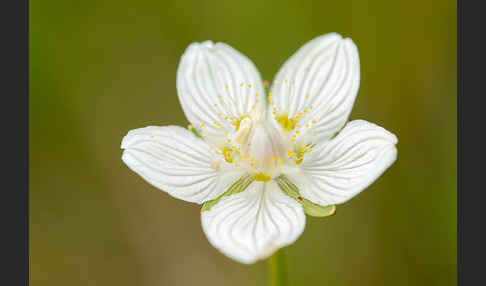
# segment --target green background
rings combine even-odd
[[[295,243],[286,248],[290,285],[456,285],[456,51],[456,1],[451,1],[247,1],[110,1],[41,1],[30,1],[30,229],[31,285],[131,285],[265,285],[267,276],[265,261],[248,266],[229,260],[209,244],[200,227],[200,206],[175,199],[151,186],[126,167],[121,160],[120,142],[128,130],[149,125],[188,125],[176,95],[176,71],[179,59],[188,44],[194,41],[212,40],[226,42],[244,53],[256,63],[264,79],[271,80],[282,63],[304,43],[319,35],[333,31],[352,38],[359,48],[361,67],[361,85],[350,119],[365,119],[383,126],[398,136],[398,159],[373,185],[352,200],[338,207],[336,216],[324,219],[308,217],[305,232]]]

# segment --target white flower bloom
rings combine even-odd
[[[258,71],[249,59],[228,45],[209,41],[191,44],[182,56],[177,73],[177,91],[184,113],[192,125],[192,131],[176,126],[157,127],[153,126],[132,130],[123,139],[121,146],[124,150],[122,158],[127,165],[151,184],[177,198],[203,205],[201,217],[203,230],[211,244],[229,257],[244,263],[251,263],[267,257],[278,249],[294,242],[305,229],[305,215],[324,216],[334,213],[334,205],[345,202],[361,192],[383,173],[396,159],[396,136],[377,125],[361,120],[352,121],[346,124],[359,88],[360,68],[357,46],[348,38],[344,39],[338,34],[330,33],[316,38],[301,47],[280,69],[267,96]]]

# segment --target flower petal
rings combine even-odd
[[[304,230],[305,224],[305,216],[302,206],[293,199],[282,193],[274,181],[264,182],[255,181],[243,192],[222,198],[220,202],[207,211],[203,212],[201,216],[203,230],[211,244],[226,255],[242,263],[252,263],[258,260],[265,259],[278,249],[294,242]]]
[[[264,91],[262,81],[258,71],[253,63],[247,57],[225,43],[214,43],[210,41],[201,43],[192,43],[186,50],[181,59],[177,73],[177,88],[179,99],[187,119],[197,128],[202,128],[201,134],[213,141],[222,142],[226,132],[230,133],[234,131],[236,122],[253,109],[259,106],[264,107]]]
[[[309,127],[317,136],[314,142],[320,139],[329,139],[344,126],[354,103],[358,91],[360,79],[360,67],[358,49],[350,38],[343,39],[338,33],[330,33],[316,38],[305,44],[293,55],[287,60],[276,75],[271,91],[275,102],[269,107],[281,115],[287,113],[289,118],[297,118],[299,125]],[[301,136],[306,132],[300,132]]]
[[[175,126],[150,126],[129,131],[122,141],[121,148],[124,149],[122,159],[127,166],[151,184],[175,197],[186,201],[198,203],[213,199],[221,194],[244,173],[240,170],[227,165],[211,150],[209,145],[189,131],[181,127]]]
[[[306,154],[302,163],[292,172],[288,171],[286,175],[299,189],[301,195],[313,202],[322,205],[327,205],[343,203],[352,198],[371,184],[396,160],[397,152],[396,146],[397,140],[396,136],[383,128],[363,120],[356,120],[348,123],[334,139],[317,145],[311,149],[310,153]]]

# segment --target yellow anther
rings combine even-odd
[[[314,120],[313,119],[312,124],[315,124],[316,122],[316,120]]]
[[[285,80],[285,83],[288,83],[288,80]]]
[[[301,132],[298,130],[296,130],[296,134],[299,134]]]
[[[295,139],[291,139],[291,142],[295,143],[297,141]]]
[[[268,98],[272,98],[273,94],[271,93],[270,92]]]
[[[304,112],[305,113],[309,112],[305,109]]]
[[[224,88],[229,89],[229,86],[227,85],[224,86],[226,87]]]
[[[241,82],[240,87],[243,87],[244,85],[244,83],[242,83]]]
[[[219,94],[218,93],[218,98],[221,99],[223,97]]]
[[[254,174],[253,177],[255,181],[262,181],[267,182],[271,180],[271,177],[268,175],[264,173],[256,173],[258,174]]]
[[[309,107],[312,111],[313,107],[311,104]]]
[[[287,132],[294,129],[296,123],[294,119],[290,118],[288,118],[288,114],[286,113],[284,113],[279,116],[276,117],[277,122],[279,123],[284,131]]]
[[[270,105],[273,105],[275,103],[272,101],[270,101]]]
[[[200,125],[200,129],[201,128],[205,127],[205,123],[203,123]]]
[[[250,84],[248,84],[248,87],[251,88],[253,86]]]
[[[309,128],[309,124],[306,124],[306,128]]]
[[[228,120],[229,119],[228,116],[225,116],[225,120]]]
[[[256,93],[256,97],[259,97],[259,95],[260,94]]]
[[[257,107],[254,105],[253,104],[252,109],[255,109]]]
[[[240,124],[242,120],[248,117],[248,115],[243,115],[240,119],[235,121],[232,123],[235,127],[238,132],[240,125]],[[235,120],[235,118],[233,117],[231,117],[231,120]]]
[[[270,157],[269,161],[270,159],[270,162],[274,162],[275,160],[275,158],[274,157]]]
[[[307,93],[306,98],[309,98],[311,96],[308,94]]]
[[[227,141],[229,144],[231,141],[231,139],[228,138]]]
[[[235,160],[234,159],[233,152],[226,146],[225,146],[222,151],[223,154],[226,161],[226,162],[231,163]]]
[[[214,107],[217,107],[219,105],[215,104],[214,103]]]
[[[277,86],[279,84],[276,82],[274,82],[274,86]]]
[[[258,98],[255,102],[258,103],[259,103],[259,102]]]
[[[277,161],[280,166],[283,162],[282,158],[279,157],[277,160]]]

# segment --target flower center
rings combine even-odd
[[[267,181],[276,172],[286,156],[284,142],[279,132],[271,124],[267,124],[265,117],[265,110],[257,108],[253,110],[249,116],[241,120],[238,130],[235,135],[235,140],[240,146],[241,156],[248,160],[248,164],[253,173],[256,180]]]

